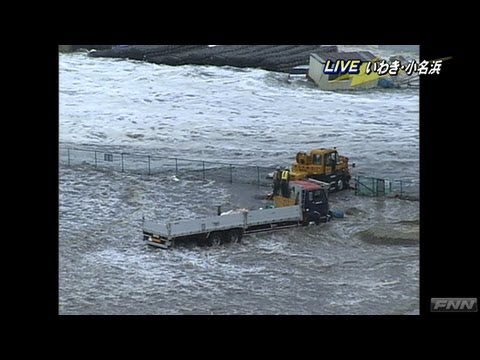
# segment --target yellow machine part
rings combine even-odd
[[[317,175],[330,174],[332,170],[330,166],[316,165],[305,165],[293,164],[291,173],[290,174],[290,180],[301,180],[310,175]],[[348,169],[347,162],[340,162],[336,167],[336,171]]]
[[[292,170],[290,174],[290,180],[301,180],[311,175],[319,175],[330,174],[333,169],[329,166],[319,165],[315,165],[312,158],[316,155],[321,155],[324,162],[325,156],[327,156],[335,150],[333,149],[314,149],[309,153],[301,152],[297,154],[296,161],[292,166]],[[335,168],[336,171],[348,169],[348,161],[344,156],[338,155],[339,162]]]
[[[294,181],[303,180],[310,174],[308,172],[298,171],[295,170],[295,166],[292,168],[292,172],[290,172],[290,181]]]
[[[274,196],[274,206],[278,208],[291,206],[295,205],[295,199],[283,197],[284,196]]]

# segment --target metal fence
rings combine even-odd
[[[354,186],[356,195],[376,197],[383,196],[413,197],[418,197],[419,193],[418,188],[413,186],[406,182],[401,180],[392,180],[363,176],[358,176],[354,178]]]
[[[250,165],[243,165],[168,157],[112,152],[64,147],[59,147],[59,163],[69,166],[75,166],[88,165],[100,169],[107,169],[129,173],[149,175],[179,176],[183,178],[206,180],[214,180],[232,183],[251,184],[264,187],[272,187],[272,180],[267,176],[273,172],[275,168]],[[413,188],[401,180],[391,180],[362,176],[356,176],[354,182],[355,194],[365,196],[385,196],[418,197],[418,189]]]
[[[225,182],[236,183],[253,184],[259,186],[272,186],[272,180],[267,178],[267,175],[273,172],[274,168],[255,166],[249,166],[234,164],[177,158],[175,157],[165,157],[124,153],[109,152],[97,150],[90,150],[74,148],[59,147],[59,163],[69,166],[89,165],[99,169],[109,169],[123,172],[150,175],[180,176],[195,179],[210,180],[216,180]]]

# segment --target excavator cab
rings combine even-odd
[[[292,170],[289,177],[293,180],[302,180],[306,178],[310,178],[329,183],[330,185],[330,191],[338,191],[349,187],[349,182],[351,178],[348,162],[350,160],[344,156],[340,156],[335,148],[321,148],[312,150],[308,153],[304,152],[297,152],[296,161],[292,166]]]

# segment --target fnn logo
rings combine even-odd
[[[478,312],[477,303],[477,298],[431,298],[431,302],[430,311],[433,312]]]

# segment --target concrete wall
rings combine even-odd
[[[59,45],[59,52],[71,52],[72,50],[72,45]]]
[[[100,50],[89,53],[89,56],[97,57],[125,58],[172,66],[193,65],[232,66],[242,68],[260,68],[265,70],[289,73],[296,66],[308,64],[310,54],[318,52],[329,52],[337,51],[337,46],[307,45],[219,45],[212,47],[205,45],[130,45],[123,47],[117,47],[107,50]]]
[[[100,50],[107,49],[111,49],[113,45],[59,45],[59,52],[72,52],[81,49],[85,49],[89,50],[93,49]]]

